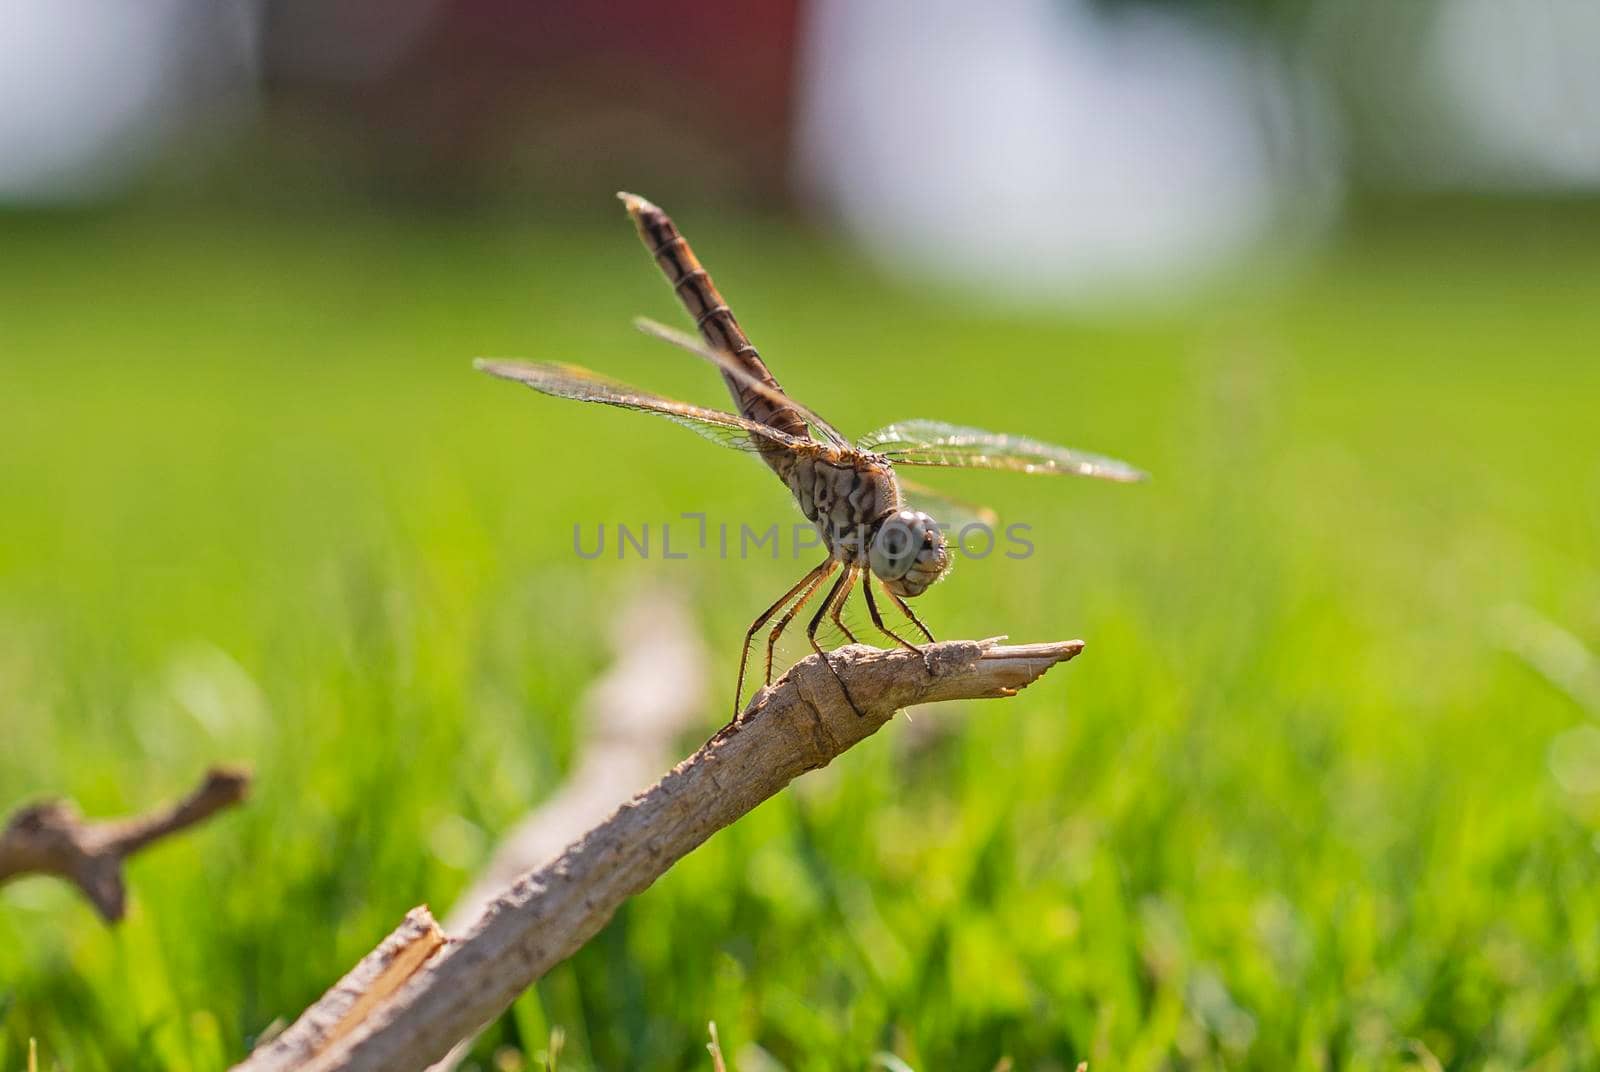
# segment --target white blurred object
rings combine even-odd
[[[1157,292],[1181,286],[1266,237],[1289,205],[1327,211],[1339,186],[1326,112],[1260,48],[1181,14],[1152,11],[1105,17],[1081,0],[1007,0],[983,5],[951,0],[820,0],[812,5],[802,72],[798,162],[800,183],[832,205],[873,251],[899,270],[983,289],[993,298],[1060,303]]]
[[[1428,66],[1464,135],[1463,151],[1439,179],[1451,186],[1535,189],[1579,189],[1600,187],[1600,4],[1593,0],[1442,0],[1427,52]]]
[[[179,125],[218,114],[252,98],[256,5],[237,0],[0,0],[0,201],[31,202],[77,201],[104,195],[125,183]]]

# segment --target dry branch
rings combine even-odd
[[[505,833],[486,868],[460,897],[445,918],[444,927],[450,934],[464,931],[515,878],[552,859],[604,818],[672,759],[674,742],[702,715],[706,698],[707,656],[697,630],[681,598],[666,590],[645,590],[630,601],[617,618],[611,642],[615,660],[578,701],[576,722],[584,730],[576,764],[558,790]]]
[[[586,691],[577,704],[577,722],[585,730],[575,766],[557,792],[526,815],[504,835],[486,868],[459,898],[443,921],[449,933],[465,932],[492,902],[519,876],[555,858],[567,846],[606,818],[620,803],[671,761],[673,744],[702,714],[706,697],[707,653],[681,596],[667,589],[646,589],[635,594],[616,618],[611,639],[615,662]],[[474,1040],[469,1035],[430,1068],[430,1072],[448,1072],[459,1064]]]
[[[293,1068],[398,1072],[424,1069],[504,1010],[528,986],[587,942],[627,898],[642,891],[684,855],[807,771],[820,768],[882,727],[899,709],[927,702],[1009,696],[1083,649],[1080,641],[1007,647],[992,640],[947,642],[930,647],[928,658],[903,650],[883,651],[856,646],[834,652],[833,659],[863,715],[852,712],[833,677],[815,656],[800,663],[775,685],[758,694],[744,713],[649,789],[638,795],[547,865],[514,881],[466,933],[445,943],[391,995],[370,1004],[371,1013],[306,1062],[302,1054],[286,1057],[272,1044],[237,1066],[239,1072],[277,1072]],[[302,1032],[302,1023],[343,1021],[352,999],[337,987],[302,1016],[286,1035]]]
[[[200,785],[181,801],[138,817],[86,822],[71,801],[49,800],[26,806],[15,813],[0,834],[0,884],[26,874],[51,874],[76,885],[108,923],[120,920],[126,911],[126,890],[122,866],[126,858],[150,844],[206,820],[216,812],[244,800],[251,776],[243,770],[217,767],[209,770]]]
[[[444,945],[446,940],[426,907],[419,907],[409,912],[398,927],[291,1026],[263,1045],[249,1058],[248,1067],[299,1069],[357,1027],[377,1006],[386,1000]]]

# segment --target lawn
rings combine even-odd
[[[629,905],[591,945],[520,1000],[474,1051],[479,1067],[532,1067],[555,1027],[565,1034],[561,1068],[704,1068],[710,1019],[738,1070],[864,1068],[887,1051],[915,1069],[1162,1069],[1594,1068],[1600,1061],[1600,759],[1589,713],[1512,653],[1530,612],[1600,645],[1600,212],[1452,203],[1367,210],[1331,249],[1305,265],[1266,265],[1184,308],[1070,318],[990,312],[888,282],[840,248],[772,222],[679,218],[786,387],[851,433],[919,415],[1032,434],[1125,457],[1155,474],[1141,487],[980,473],[928,480],[1033,527],[1034,555],[963,562],[918,608],[940,635],[1087,640],[1085,656],[1012,701],[917,713],[723,832]],[[578,735],[572,701],[607,663],[607,612],[640,585],[669,584],[687,593],[716,659],[715,693],[687,750],[723,721],[743,627],[810,562],[578,558],[573,524],[664,522],[687,510],[760,525],[792,518],[785,492],[761,466],[659,421],[542,398],[470,371],[476,354],[566,358],[703,403],[724,401],[709,370],[629,331],[629,316],[677,314],[621,213],[606,226],[341,214],[281,217],[145,211],[0,220],[0,813],[40,793],[70,794],[92,815],[129,812],[184,790],[210,761],[248,761],[259,779],[250,804],[133,861],[131,916],[112,931],[62,885],[38,878],[0,888],[0,1071],[22,1069],[33,1036],[45,1063],[74,1071],[226,1068],[276,1018],[294,1016],[419,901],[446,909],[506,826],[560,785]]]

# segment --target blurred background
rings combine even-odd
[[[1371,192],[1487,192],[1570,197],[1600,184],[1600,75],[1592,61],[1600,14],[1575,0],[1456,1],[1394,6],[1369,0],[1033,0],[976,11],[955,3],[698,5],[691,11],[622,2],[599,14],[553,4],[431,1],[123,4],[94,0],[38,5],[12,1],[5,8],[0,199],[12,206],[88,207],[136,198],[293,204],[341,199],[394,210],[490,208],[559,219],[605,211],[600,192],[630,181],[674,206],[791,212],[846,235],[876,259],[914,280],[975,287],[986,299],[1059,305],[1189,284],[1271,246],[1317,246],[1335,231],[1349,199]]]
[[[61,1069],[223,1068],[313,999],[417,902],[447,907],[485,863],[499,833],[560,789],[583,747],[582,692],[606,666],[616,609],[646,587],[678,593],[712,656],[704,716],[679,742],[691,748],[721,723],[746,622],[807,567],[796,562],[577,558],[573,525],[661,523],[689,510],[759,526],[795,515],[765,471],[667,425],[539,398],[472,373],[476,355],[566,359],[700,403],[724,404],[714,378],[631,333],[629,316],[681,317],[611,194],[633,189],[672,212],[784,385],[849,432],[916,415],[1020,432],[1126,458],[1155,475],[1140,488],[948,473],[939,486],[1034,527],[1032,558],[963,563],[918,609],[940,635],[1088,640],[1085,657],[1012,702],[921,715],[807,780],[686,860],[489,1031],[467,1059],[478,1069],[543,1068],[559,1030],[562,1068],[705,1068],[708,1019],[736,1068],[1578,1068],[1600,1061],[1600,569],[1600,63],[1600,6],[1580,0],[1010,0],[567,5],[496,0],[0,1],[0,811],[54,793],[110,816],[178,794],[217,759],[252,763],[259,789],[247,808],[133,862],[131,917],[114,931],[48,879],[0,888],[0,1071],[22,1067],[29,1038]]]

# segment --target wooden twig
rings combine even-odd
[[[670,762],[675,742],[705,711],[708,660],[704,646],[681,596],[667,589],[647,589],[635,593],[616,617],[611,640],[616,661],[585,692],[577,704],[577,721],[584,733],[574,768],[558,790],[505,833],[486,868],[461,895],[444,920],[445,931],[464,933],[517,877],[556,858],[562,850],[600,822],[641,785]],[[451,1072],[465,1056],[473,1040],[469,1035],[428,1071]]]
[[[212,768],[197,788],[181,801],[141,816],[113,820],[85,821],[71,801],[47,800],[17,810],[0,833],[0,884],[26,874],[48,874],[62,878],[77,886],[109,924],[119,921],[126,912],[126,895],[122,862],[129,856],[156,841],[183,830],[244,799],[251,776],[241,769]]]
[[[586,943],[608,921],[622,901],[642,891],[681,857],[807,771],[818,769],[881,728],[901,708],[936,701],[1010,696],[1082,649],[1081,641],[1005,647],[996,640],[934,644],[924,656],[904,650],[881,651],[853,645],[831,655],[862,715],[852,710],[834,678],[814,655],[798,664],[779,683],[758,693],[744,713],[649,789],[636,796],[547,865],[520,878],[495,900],[467,932],[445,943],[390,996],[372,1004],[370,1014],[310,1059],[287,1059],[271,1044],[236,1067],[241,1072],[278,1072],[292,1068],[397,1072],[424,1069],[494,1018],[531,984]],[[336,988],[303,1015],[289,1033],[300,1032],[302,1023],[342,1018],[327,1003],[349,1010],[351,999]]]
[[[289,1028],[262,1045],[247,1062],[251,1066],[297,1070],[346,1036],[444,946],[445,938],[426,906],[411,910],[400,925]]]
[[[611,642],[616,660],[586,691],[577,704],[577,722],[583,733],[574,768],[556,792],[505,833],[484,870],[458,899],[444,919],[445,931],[464,932],[515,878],[552,859],[612,811],[672,760],[674,743],[704,713],[708,657],[683,599],[665,590],[646,590],[630,600],[617,617]]]

